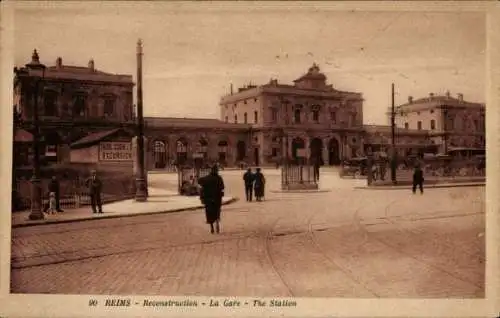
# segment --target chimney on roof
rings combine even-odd
[[[461,102],[463,102],[463,94],[462,93],[458,93],[457,96],[458,96],[458,100]]]
[[[56,68],[58,69],[62,68],[62,58],[60,57],[59,56],[56,60]]]
[[[446,91],[446,97],[449,98],[450,98],[450,92],[448,91]]]
[[[431,101],[434,97],[434,93],[429,93],[429,98]]]
[[[95,69],[94,60],[92,59],[90,59],[88,63],[88,68],[92,71],[96,70]]]
[[[412,104],[413,102],[413,96],[408,96],[408,104]]]

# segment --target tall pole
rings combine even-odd
[[[33,53],[31,63],[26,65],[28,72],[28,81],[30,85],[30,89],[33,89],[33,96],[34,100],[33,105],[33,138],[32,142],[33,160],[33,172],[31,182],[31,206],[29,218],[31,220],[37,220],[44,219],[42,204],[42,195],[40,175],[40,131],[38,102],[39,96],[39,86],[44,76],[45,66],[39,62],[39,57],[36,48]],[[32,85],[32,79],[34,82],[34,88]],[[31,72],[36,73],[33,77]],[[37,73],[41,71],[41,75]]]
[[[396,155],[395,134],[395,100],[394,83],[392,83],[391,96],[391,144],[392,148],[391,155],[391,179],[393,184],[397,184],[396,177]]]
[[[138,201],[143,202],[147,200],[147,186],[145,178],[144,167],[144,128],[143,107],[142,84],[142,41],[139,39],[137,43],[137,122],[137,149],[138,163],[136,181],[136,191],[135,200]]]

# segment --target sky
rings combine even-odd
[[[133,75],[136,79],[136,45],[138,37],[143,40],[144,52],[143,90],[145,116],[219,118],[219,98],[229,92],[231,83],[237,88],[246,84],[264,84],[276,77],[280,83],[291,84],[293,80],[304,74],[313,63],[317,63],[335,89],[362,93],[364,100],[364,124],[388,124],[386,112],[391,102],[391,82],[396,86],[396,104],[405,103],[409,95],[420,98],[432,93],[444,95],[448,89],[453,96],[461,92],[468,101],[485,102],[485,79],[486,19],[482,12],[398,11],[339,10],[335,5],[275,3],[204,3],[182,2],[102,3],[93,1],[89,4],[56,2],[21,4],[15,9],[14,39],[15,65],[20,66],[29,62],[34,48],[38,50],[41,62],[47,65],[54,65],[57,57],[62,57],[63,64],[85,66],[92,57],[97,69],[107,72]]]

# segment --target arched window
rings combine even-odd
[[[256,123],[257,125],[258,121],[258,111],[254,111],[254,123]]]
[[[238,120],[237,115],[234,115],[234,123],[238,123]]]
[[[244,123],[247,124],[248,122],[248,117],[246,111],[244,114]]]

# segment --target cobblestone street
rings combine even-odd
[[[11,290],[15,293],[186,295],[207,295],[327,297],[400,297],[451,298],[484,297],[484,218],[484,187],[462,187],[429,189],[422,195],[403,190],[375,190],[353,189],[365,180],[340,180],[334,171],[322,172],[320,188],[330,190],[316,193],[279,193],[279,170],[267,170],[266,201],[245,203],[240,171],[223,171],[228,195],[240,197],[240,201],[223,207],[221,235],[210,235],[202,210],[184,212],[14,228],[12,234],[12,255]],[[156,187],[170,187],[176,184],[174,175],[152,174],[149,181]]]

